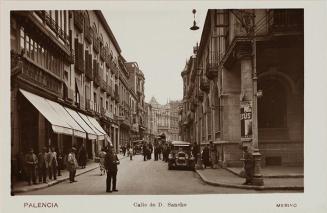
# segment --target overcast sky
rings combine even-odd
[[[109,9],[101,9],[122,50],[122,55],[129,61],[137,61],[145,76],[145,100],[148,102],[154,95],[160,104],[165,104],[168,99],[173,100],[182,99],[183,88],[182,83],[182,79],[180,74],[185,65],[186,59],[190,57],[192,53],[194,44],[199,41],[201,36],[203,23],[206,15],[206,10],[201,10],[197,11],[196,16],[197,25],[201,27],[198,31],[192,31],[189,29],[193,23],[193,19],[192,8],[178,7],[178,5],[173,8],[166,8],[153,6],[150,8],[145,7],[135,8],[117,9],[113,8]]]

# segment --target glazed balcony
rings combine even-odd
[[[269,22],[268,27],[270,33],[277,34],[283,34],[281,35],[288,34],[299,33],[303,34],[304,18],[304,14],[303,9],[273,9],[268,12],[268,18]]]
[[[38,64],[24,55],[21,55],[14,51],[11,51],[11,78],[23,81],[40,89],[44,91],[44,90],[58,97],[63,98],[63,81],[61,77],[60,73],[56,73],[47,69],[42,67]]]
[[[214,51],[212,52],[210,52],[208,59],[207,57],[206,69],[206,73],[207,77],[211,80],[215,79],[218,75],[218,67],[220,59],[218,52]]]

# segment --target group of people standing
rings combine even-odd
[[[57,175],[61,177],[62,161],[62,157],[60,153],[59,156],[53,147],[44,147],[41,152],[37,156],[32,148],[29,149],[29,152],[25,155],[24,162],[25,166],[24,171],[26,171],[27,179],[29,185],[33,184],[37,184],[37,175],[38,177],[38,183],[45,183],[47,182],[47,178],[56,180],[57,179]]]
[[[205,168],[211,166],[211,168],[218,168],[218,162],[219,156],[218,158],[219,153],[218,153],[216,148],[212,141],[211,143],[210,141],[209,147],[207,144],[202,151],[202,159],[204,167]]]

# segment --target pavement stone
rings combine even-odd
[[[69,179],[69,172],[66,170],[62,170],[61,172],[61,176],[57,176],[57,180],[53,180],[49,181],[49,179],[47,183],[41,183],[34,185],[27,185],[26,181],[15,183],[12,190],[12,195],[18,194],[19,193],[32,191],[49,187],[57,184],[67,180]],[[99,168],[99,163],[95,162],[91,161],[93,162],[88,162],[87,166],[83,169],[80,168],[76,170],[76,176],[78,176],[96,169]],[[128,157],[120,154],[118,154],[118,158],[121,159]]]
[[[273,178],[264,178],[264,186],[242,185],[245,179],[225,169],[221,168],[217,169],[210,169],[196,170],[196,172],[205,183],[216,186],[221,186],[226,187],[246,189],[265,190],[304,190],[304,178],[298,177],[292,177],[284,178],[286,177],[278,178],[279,177]]]

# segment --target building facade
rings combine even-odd
[[[184,84],[183,108],[181,115],[182,138],[203,145],[213,141],[219,154],[219,162],[224,166],[236,166],[242,165],[241,159],[242,153],[240,146],[254,147],[256,140],[262,157],[262,165],[303,165],[304,115],[304,52],[303,29],[303,9],[261,9],[259,10],[208,10],[199,45],[194,48],[194,54],[188,61],[182,74]]]
[[[130,94],[131,92],[130,98],[131,104],[133,108],[132,119],[132,130],[131,139],[134,140],[139,140],[144,138],[144,133],[146,129],[145,126],[145,104],[144,100],[145,96],[144,91],[145,78],[143,73],[136,62],[126,62],[125,65],[129,74],[129,81],[128,81],[130,89]]]
[[[117,152],[121,144],[127,143],[130,139],[131,123],[135,121],[139,100],[136,94],[141,88],[144,100],[144,75],[142,74],[143,82],[138,81],[142,86],[137,91],[136,86],[131,88],[129,83],[130,74],[126,67],[127,61],[122,57],[120,47],[101,11],[77,11],[50,10],[46,11],[11,11],[11,90],[12,162],[17,162],[17,153],[25,153],[32,147],[37,154],[44,147],[54,146],[59,153],[67,154],[72,146],[80,147],[83,143],[87,149],[88,159],[94,159],[101,148],[111,142]]]
[[[163,132],[166,136],[166,140],[180,140],[179,116],[179,112],[181,103],[180,101],[169,101],[167,104],[163,105],[159,104],[156,99],[152,97],[149,103],[152,109],[152,114],[151,112],[152,120],[152,126],[151,124],[153,134],[157,136],[163,134]]]

